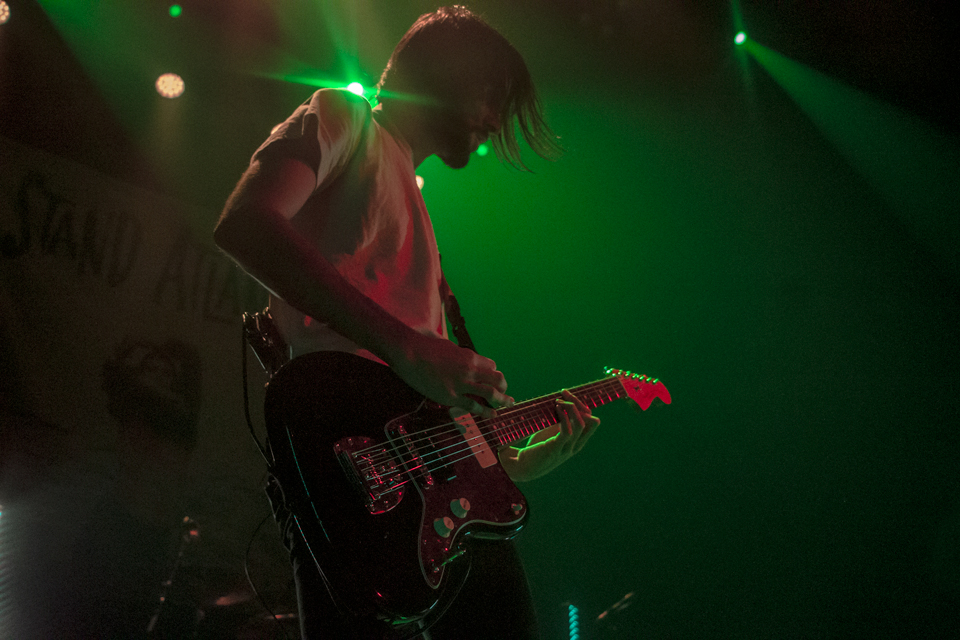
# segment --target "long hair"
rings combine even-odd
[[[460,5],[441,7],[435,12],[422,15],[409,29],[395,48],[378,84],[378,98],[381,102],[400,98],[400,94],[413,94],[414,99],[442,102],[488,91],[487,97],[500,106],[500,131],[490,138],[495,151],[500,159],[517,168],[529,170],[522,158],[516,132],[517,127],[526,142],[537,155],[552,160],[562,151],[558,139],[545,121],[541,104],[524,59],[506,39],[478,15]]]

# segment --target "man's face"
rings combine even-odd
[[[500,130],[502,101],[494,98],[491,91],[487,90],[472,96],[446,108],[439,109],[436,118],[434,130],[438,149],[436,154],[447,166],[457,169],[465,167],[468,163],[470,156],[477,148]]]

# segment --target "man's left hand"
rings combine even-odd
[[[560,423],[535,435],[528,445],[522,449],[506,448],[501,451],[500,459],[509,476],[515,481],[531,480],[542,476],[551,471],[580,451],[599,426],[600,420],[591,414],[590,409],[580,400],[568,391],[564,390],[556,403],[556,415]]]

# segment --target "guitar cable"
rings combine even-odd
[[[273,467],[273,462],[268,455],[266,447],[260,441],[255,431],[252,421],[250,410],[249,383],[248,378],[248,358],[247,354],[248,342],[246,327],[241,324],[241,358],[243,397],[243,403],[245,419],[252,438],[260,452],[269,469]]]
[[[250,574],[250,556],[252,549],[253,543],[264,525],[271,516],[271,514],[267,514],[260,522],[255,529],[247,546],[244,558],[244,572],[248,582],[261,605],[275,622],[286,640],[291,640],[286,629],[277,614],[273,611],[257,588]]]
[[[241,326],[241,356],[243,404],[245,419],[252,438],[269,469],[273,468],[267,449],[260,441],[255,431],[250,410],[249,384],[248,373],[247,336],[245,327]],[[265,524],[272,516],[272,509],[260,522],[254,530],[248,543],[244,557],[244,573],[247,581],[261,605],[275,622],[286,640],[291,640],[281,620],[268,604],[263,596],[257,588],[250,574],[250,557],[253,544]]]

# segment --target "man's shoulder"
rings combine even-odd
[[[320,115],[349,118],[361,117],[365,118],[373,111],[370,104],[364,97],[343,89],[319,89],[311,97],[307,104],[310,111]]]

